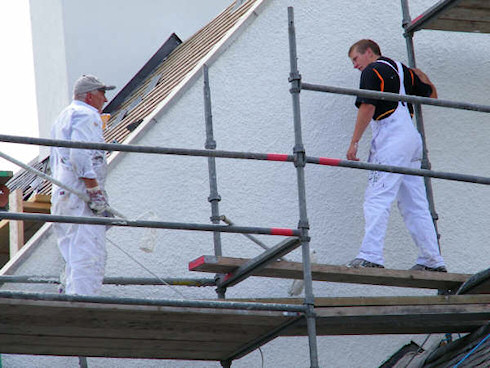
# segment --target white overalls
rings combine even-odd
[[[384,241],[392,202],[396,198],[406,226],[419,250],[418,257],[416,263],[430,267],[438,267],[444,265],[438,246],[436,233],[428,207],[423,177],[372,171],[369,176],[369,182],[366,190],[364,206],[365,226],[365,233],[361,248],[357,258],[361,258],[371,262],[384,265],[383,255]],[[414,126],[407,105],[399,101],[396,109],[388,118],[370,121],[372,129],[372,138],[369,162],[413,168],[420,168],[422,155],[422,141],[420,135]],[[400,80],[400,94],[405,95],[403,71],[401,63],[397,62],[398,73]],[[382,60],[377,60],[388,65],[394,69],[392,65]]]
[[[101,287],[106,263],[105,226],[94,225],[55,223],[54,227],[58,238],[58,245],[61,253],[66,263],[65,269],[66,285],[65,294],[95,295]],[[96,179],[103,190],[107,172],[107,164],[104,151],[84,149],[72,149],[60,147],[52,147],[50,161],[52,173],[54,177],[69,187],[81,192],[87,191],[81,177]],[[75,100],[60,114],[51,131],[51,138],[56,139],[103,143],[102,128],[102,123],[98,110],[83,102]],[[53,185],[52,200],[53,205],[51,212],[56,215],[79,216],[94,216],[88,205],[75,195],[63,189]]]

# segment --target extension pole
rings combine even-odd
[[[28,165],[27,165],[20,161],[0,151],[0,157],[1,157],[23,168],[29,172],[51,182],[52,183],[78,196],[82,200],[87,203],[90,201],[89,196],[85,193],[77,191],[54,178]],[[121,218],[125,219],[126,217],[111,207],[107,205],[107,211]]]
[[[215,150],[217,146],[214,139],[212,115],[211,98],[208,69],[207,65],[203,65],[203,75],[204,83],[203,88],[205,117],[206,137],[205,148],[208,150]],[[216,225],[220,225],[219,202],[221,199],[217,187],[217,174],[215,158],[210,156],[208,159],[208,167],[210,191],[210,196],[207,198],[211,205],[211,222]],[[217,257],[222,256],[221,233],[217,231],[213,233],[214,252]],[[226,289],[217,287],[216,291],[219,299],[225,299],[225,295]],[[216,273],[215,278],[216,280],[220,279],[222,275]]]
[[[424,124],[422,110],[420,103],[414,103],[414,109],[417,128],[422,138],[423,158],[422,156],[421,168],[429,170],[431,169],[431,164],[429,159]],[[424,177],[424,181],[426,190],[426,196],[428,201],[429,207],[435,230],[439,247],[439,251],[441,254],[440,235],[437,224],[438,219],[438,215],[436,211],[431,180],[429,177]],[[413,32],[405,32],[404,35],[406,42],[409,63],[409,67],[416,68],[416,64],[413,37]],[[408,0],[401,0],[402,10],[403,15],[402,26],[406,30],[411,21],[411,19],[409,11]]]
[[[316,331],[316,318],[314,308],[314,300],[311,269],[309,239],[308,231],[309,225],[307,215],[305,185],[305,173],[306,157],[302,139],[300,105],[301,77],[298,70],[297,61],[296,38],[294,22],[294,12],[293,7],[288,7],[288,24],[290,59],[290,74],[289,81],[291,85],[290,91],[292,98],[295,139],[294,153],[297,176],[299,208],[299,222],[298,226],[302,248],[303,271],[304,275],[305,295],[304,305],[306,309],[305,313],[307,324],[309,342],[310,358],[310,364],[311,368],[319,368],[318,361],[318,353]]]

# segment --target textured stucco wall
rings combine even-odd
[[[299,66],[304,82],[357,87],[359,78],[346,55],[348,47],[360,38],[372,38],[378,41],[384,54],[406,62],[406,50],[401,28],[400,1],[296,1],[276,0],[269,3],[250,26],[209,69],[215,136],[219,150],[291,153],[294,140],[291,101],[288,82],[289,60],[286,6],[295,5]],[[202,158],[128,154],[111,170],[108,187],[114,207],[132,218],[152,209],[164,221],[209,222],[207,160]],[[367,172],[337,168],[308,166],[306,170],[308,211],[312,247],[316,249],[320,263],[342,264],[355,257],[363,232],[362,199],[367,177]],[[296,227],[298,219],[296,174],[292,164],[217,159],[221,212],[239,225]],[[487,103],[485,92],[490,80],[486,50],[490,47],[490,39],[485,35],[421,31],[415,37],[418,66],[428,73],[444,99]],[[456,272],[475,272],[488,267],[489,251],[485,246],[489,189],[483,186],[433,180],[444,256],[449,269]],[[490,132],[489,117],[484,114],[424,106],[427,137],[433,169],[489,176],[487,140]],[[355,120],[354,97],[302,92],[301,103],[304,141],[308,155],[344,158]],[[136,248],[143,229],[114,229],[107,236],[161,276],[200,276],[187,273],[187,262],[201,255],[213,253],[212,233],[160,230],[155,253],[146,255]],[[137,144],[202,148],[205,140],[202,82],[202,76],[178,100],[158,116],[158,121]],[[426,336],[400,336],[318,337],[321,367],[375,368],[411,338],[420,344]],[[307,338],[283,338],[264,345],[265,367],[308,367],[309,363]],[[417,252],[395,208],[386,240],[386,267],[405,269],[413,265]],[[314,282],[315,296],[420,295],[433,293],[416,290]],[[285,297],[291,281],[252,278],[229,290],[227,297]],[[219,363],[138,361],[106,359],[89,359],[90,367],[218,367]],[[145,272],[109,243],[108,276],[148,276]],[[227,234],[223,236],[223,254],[242,257],[256,256],[261,249],[242,236]],[[129,295],[147,297],[182,297],[168,288],[130,288],[104,287],[103,295]],[[256,351],[233,364],[236,368],[260,366],[260,353]],[[55,248],[52,239],[36,252],[37,262],[47,262],[55,270],[59,260],[48,259],[41,249]],[[187,297],[216,297],[213,290],[177,289]],[[416,16],[435,1],[411,1],[412,16]],[[28,357],[5,356],[6,366],[21,367]],[[68,358],[44,358],[52,367],[67,364]],[[361,144],[361,157],[366,160],[369,136],[367,132]],[[270,246],[281,238],[261,237]],[[298,249],[287,257],[300,260]],[[23,271],[34,270],[27,262]]]
[[[182,0],[177,2],[172,0],[103,0],[68,1],[62,0],[48,0],[42,1],[30,0],[33,40],[36,69],[36,84],[38,99],[40,137],[49,137],[51,125],[59,112],[71,99],[74,82],[83,74],[94,74],[104,82],[116,85],[117,90],[106,93],[109,99],[116,94],[158,49],[174,31],[184,41],[228,6],[231,0],[207,0],[206,4],[193,0]],[[41,148],[42,156],[49,154],[49,149]]]

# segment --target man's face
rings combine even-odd
[[[367,48],[365,52],[361,54],[357,49],[355,49],[351,52],[349,56],[353,64],[353,67],[361,71],[363,71],[369,64],[377,59],[374,54],[370,48]]]
[[[98,110],[100,112],[102,112],[102,109],[107,99],[105,95],[105,91],[103,90],[96,90],[87,93],[87,103]]]

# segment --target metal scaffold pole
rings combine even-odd
[[[422,139],[423,154],[421,168],[431,170],[431,164],[429,160],[422,110],[421,104],[415,102],[414,107],[415,117],[418,131],[421,135]],[[424,177],[424,181],[426,189],[426,194],[429,205],[429,208],[435,229],[440,251],[440,235],[437,224],[438,216],[435,207],[432,184],[431,179],[427,177]],[[408,57],[409,67],[415,68],[416,66],[413,38],[413,32],[405,32],[404,35],[406,42]],[[403,28],[406,30],[411,21],[409,11],[408,0],[401,0],[403,18],[402,23]]]
[[[203,84],[205,120],[206,132],[206,137],[205,148],[209,150],[215,150],[217,145],[214,139],[211,102],[211,94],[209,84],[209,77],[207,65],[203,65],[203,70],[204,86]],[[220,225],[219,201],[222,199],[218,193],[217,184],[217,174],[215,157],[208,157],[208,170],[209,174],[210,196],[207,198],[211,205],[211,222],[216,225]],[[221,236],[221,232],[214,232],[213,235],[215,257],[222,256]],[[216,291],[219,299],[224,299],[225,297],[226,288],[218,288]],[[218,273],[215,278],[217,279],[221,277]]]
[[[294,23],[294,11],[292,7],[288,7],[288,24],[290,55],[290,74],[289,81],[292,85],[290,90],[292,98],[294,124],[295,140],[294,152],[295,158],[295,165],[297,174],[299,209],[299,221],[298,228],[300,232],[300,238],[301,242],[305,291],[305,297],[304,304],[306,308],[305,314],[307,323],[309,341],[310,359],[310,364],[311,368],[318,368],[318,353],[316,331],[316,314],[315,316],[310,256],[309,235],[308,236],[309,225],[307,216],[305,182],[305,171],[306,157],[302,139],[300,105],[301,77],[298,70],[297,63],[296,37]]]

